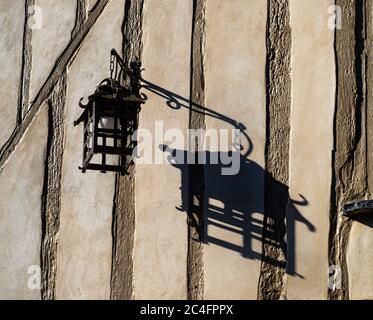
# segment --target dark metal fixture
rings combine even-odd
[[[350,218],[352,218],[363,215],[367,215],[372,214],[373,216],[373,200],[362,200],[364,201],[353,202],[355,203],[346,204],[343,209],[344,215]]]
[[[127,156],[131,156],[136,142],[131,141],[131,137],[137,127],[138,119],[138,114],[141,108],[141,104],[146,101],[140,95],[140,82],[141,64],[137,61],[131,63],[131,67],[127,68],[123,60],[114,49],[111,50],[110,67],[111,74],[110,78],[104,79],[99,85],[93,94],[88,97],[88,104],[82,105],[82,97],[78,105],[85,110],[74,123],[74,127],[82,122],[84,123],[83,132],[83,157],[82,166],[78,168],[84,173],[87,170],[100,170],[101,172],[112,171],[126,173],[126,162]]]

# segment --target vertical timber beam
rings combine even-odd
[[[329,265],[335,265],[341,269],[341,289],[329,290],[328,295],[329,299],[349,299],[349,275],[346,256],[352,224],[351,220],[343,217],[342,212],[344,204],[367,197],[368,193],[366,150],[366,68],[365,30],[366,16],[365,0],[337,0],[335,5],[340,6],[342,13],[342,28],[336,30],[335,45],[337,68],[337,85],[336,108],[334,120],[333,182],[332,187],[329,245]]]
[[[66,74],[63,74],[54,88],[49,100],[49,123],[47,153],[45,168],[43,193],[42,214],[42,227],[41,260],[42,282],[41,294],[43,300],[51,300],[55,299],[56,270],[57,248],[57,236],[59,228],[61,201],[61,179],[64,143],[65,106],[66,94]]]
[[[265,188],[265,214],[263,230],[263,253],[259,286],[258,298],[265,300],[285,299],[284,282],[286,263],[285,222],[288,198],[289,162],[289,149],[291,88],[290,69],[291,42],[290,17],[289,4],[288,0],[268,0],[267,42],[267,56],[266,85],[267,89],[266,132],[266,144],[265,161],[266,165]]]
[[[188,254],[187,261],[188,283],[188,294],[187,296],[189,300],[203,300],[203,261],[204,215],[204,168],[202,164],[198,164],[198,150],[202,149],[198,144],[198,138],[193,136],[189,138],[197,140],[191,141],[191,145],[196,149],[190,151],[195,152],[196,160],[195,164],[189,166],[189,197],[188,220]],[[191,91],[190,96],[191,104],[190,109],[189,128],[194,130],[205,129],[205,113],[204,115],[205,99],[204,50],[205,40],[205,0],[194,0],[193,9],[192,47],[191,54]]]
[[[373,5],[373,1],[366,1],[366,33],[367,67],[367,86],[366,84],[367,92],[367,149],[368,177],[369,193],[373,195],[373,129],[373,68]]]
[[[133,256],[134,242],[135,220],[135,166],[132,162],[128,167],[128,171],[126,175],[117,174],[115,181],[115,190],[113,210],[113,223],[112,227],[113,243],[112,271],[111,280],[111,299],[115,300],[126,299],[134,299],[133,280]],[[125,7],[125,15],[122,29],[123,35],[123,56],[125,63],[129,66],[131,62],[138,58],[141,62],[142,50],[142,21],[144,0],[127,0]],[[127,155],[128,164],[131,160]]]
[[[23,51],[23,56],[21,76],[21,82],[19,98],[17,121],[18,126],[21,123],[27,112],[29,107],[30,80],[31,75],[32,61],[32,29],[30,25],[30,19],[32,19],[32,13],[33,15],[32,9],[35,4],[35,0],[25,0],[25,24],[24,28]]]

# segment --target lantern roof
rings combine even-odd
[[[97,88],[93,94],[88,97],[89,103],[95,100],[99,99],[103,99],[130,102],[140,103],[144,103],[145,99],[140,96],[141,95],[136,94],[129,89],[125,87],[120,85],[119,82],[111,78],[106,78],[108,79],[103,80]]]

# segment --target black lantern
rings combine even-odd
[[[139,95],[140,63],[132,63],[132,70],[127,69],[118,54],[113,49],[111,53],[111,77],[102,81],[94,93],[88,97],[88,103],[83,105],[80,100],[79,104],[84,110],[78,119],[74,122],[74,126],[84,122],[83,133],[83,162],[80,168],[83,173],[87,170],[100,170],[101,172],[112,171],[126,173],[126,162],[127,156],[131,156],[136,143],[131,140],[132,135],[137,128],[138,116],[141,106],[146,101]],[[120,85],[120,79],[124,84],[127,78],[129,78],[129,85]],[[113,76],[115,59],[117,63],[115,66],[115,75]],[[118,66],[121,70],[118,73]]]

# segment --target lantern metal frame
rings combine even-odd
[[[114,49],[111,50],[110,69],[111,73],[110,78],[104,79],[99,85],[94,93],[88,97],[88,102],[85,106],[80,99],[79,106],[84,110],[78,119],[74,122],[74,127],[83,122],[83,155],[82,166],[78,168],[84,173],[88,170],[98,170],[102,172],[112,171],[125,174],[127,170],[127,158],[131,156],[137,142],[130,140],[137,127],[138,123],[138,114],[141,109],[141,104],[145,102],[144,98],[140,96],[140,82],[141,64],[136,61],[131,64],[131,69],[127,68],[124,62]],[[100,119],[111,118],[113,121],[113,128],[107,128],[100,126]],[[115,155],[119,156],[118,165],[107,163],[107,155]],[[96,154],[101,155],[101,163],[92,163],[91,161]]]

